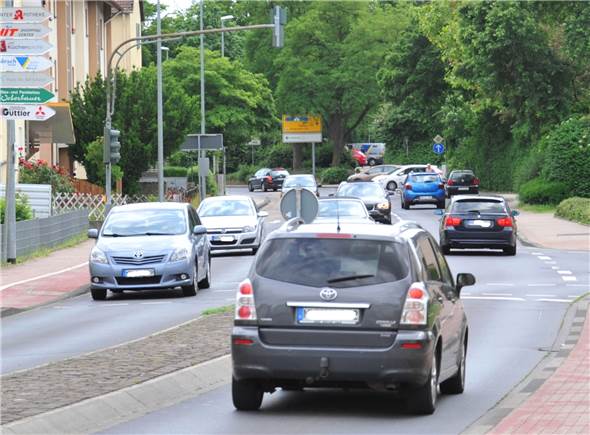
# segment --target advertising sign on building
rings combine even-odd
[[[53,82],[53,78],[49,75],[44,73],[34,72],[5,72],[0,75],[0,87],[43,87]]]
[[[2,105],[0,108],[0,113],[3,118],[9,120],[45,121],[55,115],[55,111],[49,107],[42,105]]]
[[[0,24],[0,37],[8,39],[29,38],[42,38],[50,33],[50,28],[42,24],[12,23],[7,23],[3,24]]]
[[[39,56],[28,56],[24,55],[22,56],[0,56],[0,72],[22,72],[26,71],[37,72],[41,72],[46,70],[53,66],[52,62],[48,58]]]
[[[43,88],[0,88],[0,103],[9,104],[37,104],[44,103],[54,98],[54,94],[51,92]]]
[[[35,39],[0,39],[0,55],[41,55],[47,53],[53,46],[45,40]]]
[[[0,23],[8,23],[12,22],[27,23],[41,23],[48,19],[51,15],[48,11],[43,8],[38,7],[24,8],[19,8],[8,7],[4,8],[0,8]]]

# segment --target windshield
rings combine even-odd
[[[206,199],[199,208],[198,213],[200,217],[223,216],[249,216],[254,214],[250,202],[246,200],[222,200],[214,199],[208,200]]]
[[[380,186],[372,181],[368,183],[350,183],[344,184],[339,188],[337,192],[337,196],[369,197],[370,196],[385,196]]]
[[[289,176],[284,182],[283,187],[293,188],[296,187],[311,187],[316,188],[316,183],[313,176]]]
[[[374,285],[398,281],[407,276],[409,269],[407,262],[408,254],[402,244],[388,241],[351,239],[280,238],[269,241],[257,260],[256,271],[260,276],[274,280],[315,287],[331,286],[341,288]]]
[[[285,177],[289,175],[289,172],[285,170],[275,170],[271,171],[270,175],[273,177],[281,176],[285,176]]]
[[[110,214],[104,225],[102,236],[124,237],[148,235],[175,235],[184,234],[187,229],[185,213],[181,210],[174,210],[158,209],[146,210],[143,209],[139,210],[134,210],[118,211]]]
[[[453,172],[450,178],[453,180],[459,180],[461,179],[470,180],[474,178],[474,174],[471,172]]]
[[[498,213],[505,214],[506,210],[503,203],[499,201],[490,201],[475,200],[471,201],[461,201],[455,202],[451,210],[451,213],[466,213],[470,212],[489,213]]]
[[[320,217],[336,217],[337,213],[341,217],[357,217],[366,218],[367,216],[366,208],[362,202],[345,200],[324,200],[319,202],[319,210],[317,216]]]
[[[418,183],[428,183],[439,182],[441,181],[439,176],[437,175],[411,175],[410,177],[411,181]]]

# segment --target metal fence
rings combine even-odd
[[[44,218],[24,221],[20,221],[16,223],[16,253],[17,257],[22,257],[44,247],[50,248],[65,242],[75,236],[87,231],[89,223],[88,218],[88,210],[83,209]],[[0,231],[2,231],[2,225],[0,225]]]
[[[33,209],[35,219],[36,218],[43,218],[51,216],[52,194],[52,186],[44,184],[16,184],[16,193],[26,196],[28,205]],[[5,185],[0,185],[0,197],[5,197]]]

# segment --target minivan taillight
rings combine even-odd
[[[480,184],[480,180],[477,178],[475,178],[473,179],[471,184],[477,186]]]
[[[234,320],[257,320],[254,298],[253,286],[250,280],[246,279],[240,283],[236,296],[235,313]]]
[[[412,185],[408,183],[409,184],[405,184],[404,188],[407,190],[412,190]]]
[[[445,219],[444,227],[452,227],[460,225],[462,220],[461,218],[454,216],[447,216]]]
[[[427,323],[428,294],[422,283],[413,283],[408,290],[401,318],[400,325],[426,325]]]
[[[496,219],[496,223],[501,227],[512,227],[513,225],[513,223],[512,218],[508,217],[501,217],[503,218],[498,218]]]
[[[450,178],[447,182],[447,185],[451,186],[454,185],[454,181],[451,179]]]

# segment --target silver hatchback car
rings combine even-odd
[[[88,230],[88,236],[98,240],[91,252],[89,261],[92,299],[105,300],[108,290],[117,293],[128,290],[162,289],[180,287],[185,296],[195,296],[199,288],[209,288],[211,279],[210,248],[207,238],[206,228],[202,225],[198,215],[192,206],[182,203],[144,203],[114,207],[109,213],[100,231],[94,229]]]

